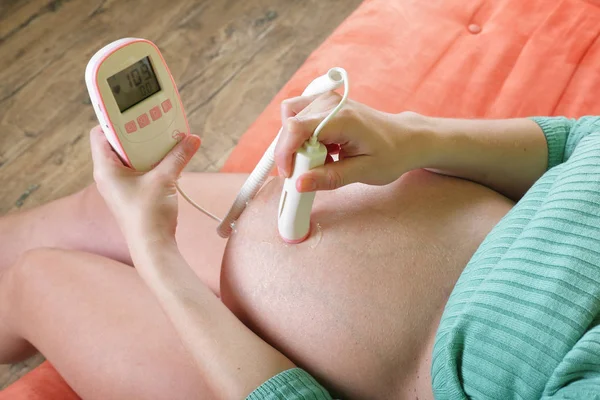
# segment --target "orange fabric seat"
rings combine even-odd
[[[597,67],[600,63],[600,27],[597,22],[600,17],[600,0],[561,0],[550,2],[543,0],[435,0],[431,1],[405,0],[367,0],[308,59],[241,139],[223,168],[225,172],[250,172],[280,127],[279,103],[286,98],[298,95],[311,80],[336,65],[347,69],[351,83],[350,97],[372,107],[389,112],[408,110],[441,117],[498,118],[544,115],[560,115],[575,116],[600,113],[600,102],[595,99],[600,83]]]
[[[428,2],[416,0],[367,0],[311,56],[274,99],[242,138],[223,168],[223,172],[250,172],[280,128],[279,103],[285,98],[298,95],[311,80],[334,66],[342,66],[348,70],[351,82],[350,96],[375,108],[391,112],[410,110],[435,116],[496,118],[541,115],[565,115],[575,117],[587,114],[600,115],[600,103],[595,98],[600,88],[600,76],[594,68],[600,64],[600,24],[600,0],[496,0],[433,0]],[[46,363],[0,393],[0,400],[49,399],[67,399],[78,398],[52,367]]]

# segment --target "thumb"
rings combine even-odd
[[[361,181],[364,175],[366,163],[363,156],[348,158],[337,162],[329,163],[311,170],[299,177],[296,183],[296,189],[300,192],[308,192],[320,190],[334,190],[349,184]]]
[[[154,171],[159,174],[168,176],[174,180],[178,179],[185,167],[197,151],[199,149],[201,140],[197,135],[188,135],[176,145],[153,170]]]

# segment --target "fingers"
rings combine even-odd
[[[286,106],[286,110],[285,115],[282,109],[282,116],[293,114],[302,107],[301,111],[285,120],[282,127],[283,129],[275,150],[275,160],[278,167],[281,172],[285,177],[289,177],[292,172],[293,155],[313,133],[317,127],[337,105],[341,98],[338,93],[330,92],[321,95],[307,105],[305,100],[299,100],[308,98],[296,98]],[[320,140],[327,136],[331,136],[324,140],[333,142],[334,138],[329,132],[336,132],[340,133],[343,119],[337,117],[332,119],[321,133]]]
[[[111,157],[112,150],[109,143],[106,138],[100,126],[96,125],[90,132],[90,142],[92,157],[95,164],[103,165],[106,158]]]
[[[300,96],[284,100],[281,104],[281,117],[282,125],[284,125],[288,118],[293,117],[297,115],[316,99],[318,95],[313,96]]]
[[[102,128],[98,125],[93,128],[90,132],[90,143],[94,169],[95,178],[99,178],[99,173],[106,171],[108,169],[122,164],[119,158],[112,148],[110,144],[103,133]]]
[[[288,120],[287,131],[283,132],[278,142],[275,152],[275,160],[279,168],[283,173],[285,177],[291,176],[293,165],[293,157],[295,152],[310,138],[314,131],[320,123],[329,113],[329,111],[318,114],[314,114],[305,118],[295,117]],[[329,121],[320,134],[319,141],[323,142],[327,145],[336,142],[346,143],[348,139],[344,136],[345,134],[342,129],[344,122],[342,118],[336,117]],[[332,155],[339,151],[339,144],[337,148],[332,147]]]
[[[199,137],[195,135],[188,135],[176,145],[154,169],[149,173],[156,175],[161,175],[170,180],[177,180],[185,167],[199,148],[201,142]]]
[[[327,163],[323,166],[313,169],[299,177],[296,183],[296,189],[300,192],[308,192],[322,190],[334,190],[349,184],[361,181],[365,172],[365,163],[368,162],[364,157],[358,157],[354,158],[349,158],[345,160],[331,163]]]
[[[282,130],[281,135],[276,147],[275,154],[275,160],[280,174],[287,177],[291,174],[293,153],[300,147],[303,141],[294,140],[288,144],[290,135],[288,127],[290,119],[294,117],[304,110],[308,106],[319,96],[316,96],[301,96],[284,100],[281,105],[281,112]],[[291,151],[291,155],[289,149],[296,145],[298,145]]]

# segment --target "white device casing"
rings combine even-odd
[[[301,193],[297,191],[296,184],[299,177],[313,168],[324,165],[328,151],[324,145],[311,139],[305,143],[296,153],[292,176],[285,179],[279,205],[278,228],[281,238],[288,243],[295,244],[303,242],[310,235],[310,217],[316,192],[309,192]],[[343,84],[344,80],[339,68],[331,68],[328,73],[317,78],[310,83],[303,92],[302,96],[307,96],[324,93],[338,88]]]
[[[324,165],[327,154],[327,150],[325,146],[318,142],[312,144],[309,142],[305,142],[302,148],[297,151],[294,162],[293,175],[289,178],[285,179],[279,205],[278,228],[280,235],[284,241],[294,244],[304,241],[310,233],[310,216],[316,192],[309,192],[301,193],[297,191],[296,186],[297,180],[301,175],[318,166]]]
[[[296,188],[297,179],[303,174],[316,167],[324,165],[328,151],[325,146],[319,142],[313,143],[309,140],[296,152],[292,176],[285,179],[279,204],[278,225],[279,233],[283,240],[294,245],[303,242],[310,233],[310,216],[316,192],[299,193]],[[324,93],[338,88],[345,82],[339,68],[331,68],[328,73],[317,78],[310,83],[303,92],[302,96],[307,96]]]
[[[306,87],[302,93],[302,96],[310,96],[319,94],[323,94],[327,92],[335,90],[341,86],[344,82],[340,74],[334,67],[325,74],[315,79]]]
[[[233,204],[217,228],[217,232],[222,238],[228,238],[232,231],[232,225],[239,217],[247,206],[248,202],[252,200],[263,185],[274,165],[274,156],[275,148],[281,134],[281,129],[276,137],[269,146],[250,175],[244,183]],[[317,78],[310,83],[302,93],[302,96],[308,96],[320,94],[339,88],[344,82],[343,76],[340,73],[339,69],[333,68],[325,74]],[[280,236],[286,240],[298,243],[302,241],[292,239],[294,228],[279,228]],[[287,220],[290,215],[299,215],[287,209],[283,217],[287,222],[282,223],[278,222],[279,226],[289,227],[291,224],[296,224]],[[302,213],[304,222],[297,223],[302,226],[306,226],[310,227],[310,209],[308,213]],[[293,197],[301,194],[296,191],[295,186],[287,184],[288,192],[295,193]],[[278,220],[282,220],[280,211]],[[285,192],[285,188],[282,192],[282,199]],[[312,199],[309,204],[312,205]],[[299,200],[297,204],[301,204]]]
[[[95,112],[108,141],[125,163],[137,170],[147,171],[162,159],[189,130],[187,119],[173,78],[158,48],[148,40],[133,38],[125,38],[113,42],[99,50],[88,63],[85,74],[86,84]],[[295,189],[298,177],[311,169],[324,164],[327,156],[327,148],[312,138],[296,153],[293,176],[285,180],[279,207],[278,226],[281,237],[289,243],[300,243],[310,234],[310,216],[315,193],[300,193]],[[148,56],[161,89],[121,112],[108,83],[108,78],[132,66]],[[231,232],[233,223],[263,184],[274,163],[274,149],[280,135],[281,130],[246,181],[225,218],[220,223],[216,231],[223,237],[228,237]],[[332,68],[328,73],[314,80],[303,92],[304,96],[319,94],[336,89],[347,80],[346,72],[340,68]],[[152,118],[151,129],[147,129],[148,123],[142,124],[138,118],[149,113]],[[340,105],[321,123],[323,124],[339,110],[347,96],[347,91]],[[214,218],[218,219],[194,203],[197,208]],[[163,104],[168,101],[171,107],[166,111]],[[320,126],[314,133],[316,139]]]
[[[95,54],[87,65],[85,76],[86,83],[92,104],[99,122],[109,143],[127,165],[139,171],[148,171],[164,157],[189,130],[188,123],[175,82],[158,48],[149,40],[134,38],[124,38],[116,41],[104,47]],[[107,81],[109,77],[136,63],[148,56],[161,89],[121,113]],[[150,122],[147,126],[141,127],[138,121],[145,113]],[[134,121],[136,128],[135,132],[127,133],[125,125]]]

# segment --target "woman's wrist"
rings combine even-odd
[[[412,170],[430,167],[436,162],[443,148],[441,131],[436,125],[434,119],[414,112],[403,112],[396,115],[395,119],[397,126],[395,135],[404,137],[397,138],[401,145],[396,146],[397,150],[401,157],[405,157],[404,164],[408,166],[407,170]],[[410,149],[407,154],[407,143]]]
[[[119,224],[124,237],[130,249],[138,249],[151,250],[155,248],[163,248],[176,246],[175,231],[176,227],[164,226],[161,224],[149,222],[147,217],[130,215],[122,217],[124,222]]]
[[[181,276],[186,275],[186,271],[182,271],[181,266],[185,264],[185,261],[179,250],[175,241],[145,242],[147,241],[132,243],[129,247],[133,263],[139,274],[148,286],[158,295],[159,293],[163,295],[176,293],[188,279]]]
[[[137,234],[132,234],[127,236],[127,242],[134,264],[137,260],[144,261],[161,258],[166,254],[180,253],[175,238],[169,235],[152,235],[141,233]]]

